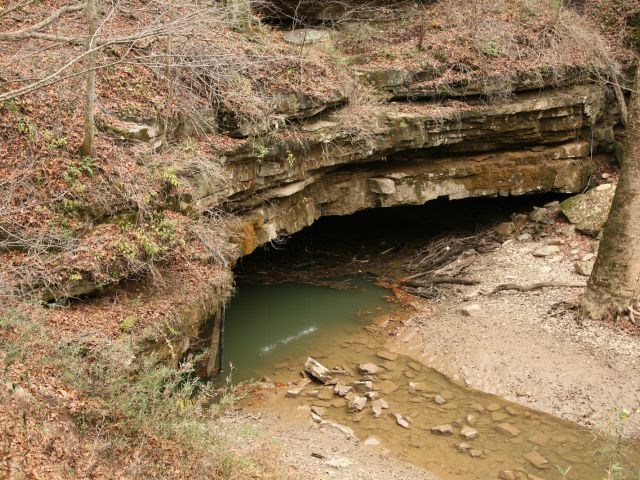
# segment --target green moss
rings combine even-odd
[[[616,159],[619,165],[622,166],[624,159],[624,149],[623,145],[619,142],[618,141],[614,141],[614,151]]]
[[[138,318],[137,317],[133,315],[129,315],[121,322],[120,326],[120,330],[124,332],[125,333],[130,333],[134,327],[138,320]]]

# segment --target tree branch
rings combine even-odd
[[[62,7],[54,12],[48,17],[37,23],[29,27],[26,27],[20,30],[13,32],[0,33],[0,41],[7,40],[13,40],[27,38],[31,34],[39,31],[51,24],[63,15],[67,13],[81,11],[86,7],[86,3],[80,3],[82,4],[68,5]]]
[[[12,6],[0,11],[0,18],[9,14],[10,13],[26,6],[33,2],[35,0],[23,0],[18,2]]]

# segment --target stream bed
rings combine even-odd
[[[603,480],[610,461],[604,453],[607,447],[603,437],[575,424],[464,386],[400,353],[388,335],[388,324],[407,316],[401,305],[392,301],[392,293],[363,278],[349,278],[331,282],[327,285],[285,284],[273,285],[241,285],[227,312],[225,335],[224,375],[231,373],[234,382],[262,377],[273,388],[264,390],[257,408],[294,418],[301,410],[308,413],[304,421],[330,422],[348,426],[365,445],[422,467],[444,479],[472,479],[509,478],[531,480],[542,479]],[[327,367],[344,371],[334,376],[338,386],[309,383],[299,394],[291,395],[291,386],[301,380],[301,370],[309,355]],[[629,452],[630,464],[640,464],[639,451]],[[366,399],[362,409],[349,408],[355,398]],[[364,364],[376,367],[367,373],[358,367]],[[352,384],[364,381],[370,384]]]

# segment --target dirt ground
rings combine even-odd
[[[546,228],[543,237],[519,238],[515,234],[494,251],[480,254],[463,276],[481,281],[479,285],[447,287],[444,294],[431,299],[415,298],[409,302],[414,312],[389,341],[389,348],[408,355],[468,386],[589,427],[607,429],[618,421],[617,410],[626,409],[634,412],[624,426],[625,435],[633,437],[640,435],[640,414],[636,412],[640,404],[640,337],[628,322],[615,325],[581,319],[569,306],[578,302],[585,288],[547,288],[524,292],[511,290],[491,293],[497,285],[506,283],[531,284],[539,282],[586,283],[587,278],[576,273],[574,263],[593,255],[598,242],[577,233],[566,223],[556,221]],[[284,461],[318,477],[346,479],[435,478],[428,473],[369,448],[329,426],[318,427],[308,419],[308,411],[287,418],[265,411],[255,423],[260,430],[282,443]],[[534,256],[533,252],[548,245],[554,245],[559,251],[545,257]],[[343,466],[333,467],[328,464],[337,459],[347,459]],[[407,259],[406,254],[398,253],[393,262]],[[353,256],[359,262],[367,261],[367,255]],[[389,265],[388,271],[398,272],[397,265]],[[462,310],[471,306],[471,316]],[[312,453],[320,453],[324,458],[315,458]]]
[[[527,292],[505,291],[487,295],[497,285],[503,283],[529,284],[543,281],[575,283],[586,281],[586,277],[575,274],[573,258],[583,257],[592,244],[572,233],[568,236],[554,235],[538,242],[510,240],[500,249],[482,256],[470,269],[468,277],[483,280],[479,287],[458,287],[461,294],[440,302],[417,302],[418,311],[413,317],[410,325],[394,344],[405,344],[402,348],[428,365],[469,386],[578,423],[588,427],[603,428],[616,419],[615,409],[637,410],[640,401],[640,338],[612,326],[586,320],[578,320],[574,312],[553,307],[560,302],[578,302],[584,288],[548,288]],[[533,251],[555,240],[563,240],[561,258],[535,257]],[[636,412],[626,425],[628,435],[640,434],[640,416]],[[480,309],[472,316],[464,315],[462,308],[477,304]]]

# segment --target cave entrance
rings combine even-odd
[[[515,197],[473,198],[453,201],[438,199],[419,206],[407,206],[366,210],[347,216],[333,216],[321,218],[309,227],[281,241],[266,245],[240,260],[235,270],[236,277],[240,283],[277,283],[288,277],[301,281],[306,273],[317,279],[323,276],[366,273],[389,278],[401,278],[407,275],[406,262],[413,253],[435,239],[448,234],[459,236],[472,235],[489,231],[502,223],[509,222],[514,215],[528,215],[535,206],[541,206],[566,197],[558,194],[546,194]]]
[[[407,275],[407,262],[417,250],[435,243],[447,233],[464,237],[491,235],[495,226],[511,219],[512,214],[525,214],[557,197],[539,196],[507,199],[468,200],[452,202],[438,201],[422,206],[366,211],[347,217],[324,218],[285,241],[269,245],[244,258],[237,266],[238,294],[228,307],[226,359],[236,363],[241,376],[251,371],[260,373],[263,396],[249,401],[283,418],[295,417],[307,422],[345,426],[361,440],[374,435],[379,443],[403,459],[435,473],[440,478],[463,478],[474,480],[497,478],[501,471],[515,466],[536,476],[548,465],[571,466],[570,479],[599,480],[606,465],[593,451],[601,447],[589,430],[451,380],[421,363],[430,354],[401,340],[389,338],[408,331],[400,326],[417,312],[402,297],[394,281]],[[328,381],[313,381],[312,375],[302,374],[308,356],[313,358],[331,371]],[[544,223],[526,226],[531,236],[546,234]],[[385,295],[399,300],[386,302]]]
[[[407,265],[413,255],[432,240],[446,234],[461,236],[476,235],[511,219],[514,213],[531,211],[532,207],[559,198],[553,195],[523,197],[474,199],[455,201],[437,200],[421,206],[411,206],[363,211],[349,216],[321,218],[313,225],[281,241],[267,245],[241,260],[236,267],[237,291],[227,309],[222,345],[222,378],[231,374],[233,382],[273,375],[275,367],[299,369],[301,360],[310,353],[320,356],[326,346],[343,343],[371,325],[398,321],[402,315],[397,303],[390,302],[394,282],[409,275]]]

